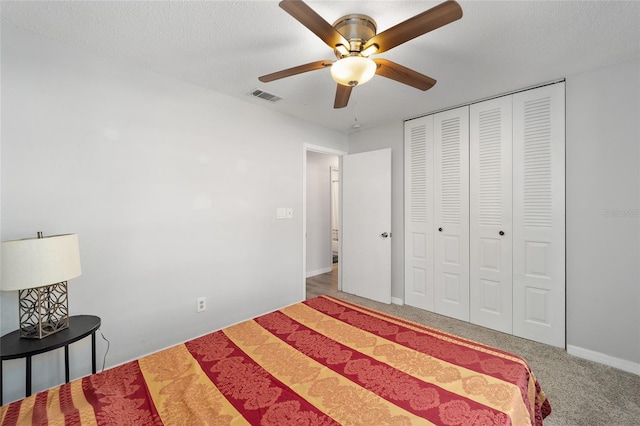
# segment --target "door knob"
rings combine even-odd
[[[386,238],[390,236],[390,234],[386,232],[383,232],[381,235],[381,237]]]
[[[499,231],[499,235],[503,236],[505,234],[504,231]]]
[[[441,228],[438,228],[438,231],[441,232],[443,231],[443,228],[439,227]]]

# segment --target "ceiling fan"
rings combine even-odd
[[[353,87],[366,83],[376,74],[425,91],[434,86],[437,80],[388,60],[378,58],[370,60],[369,55],[381,53],[417,37],[462,18],[462,9],[456,1],[449,0],[402,22],[378,34],[375,21],[371,17],[360,14],[350,14],[339,18],[332,26],[301,0],[283,0],[278,5],[320,38],[326,44],[333,49],[338,60],[320,60],[258,77],[261,82],[268,82],[306,72],[330,67],[333,78],[338,84],[333,108],[346,108]]]

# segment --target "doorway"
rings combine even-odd
[[[323,294],[335,294],[340,286],[340,271],[341,231],[340,227],[341,217],[340,203],[341,199],[340,190],[340,166],[342,158],[346,153],[321,147],[305,145],[304,154],[304,182],[303,186],[304,228],[303,256],[304,290],[303,294],[306,299]]]
[[[339,261],[339,224],[340,186],[339,171],[338,167],[330,166],[330,198],[331,220],[331,253],[333,264],[337,264]]]

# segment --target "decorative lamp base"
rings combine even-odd
[[[24,338],[41,339],[56,333],[69,327],[67,285],[67,281],[47,286],[22,290],[19,291],[19,307],[20,329],[20,337]]]

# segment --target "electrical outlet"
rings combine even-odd
[[[206,297],[201,297],[197,299],[197,312],[201,312],[205,310],[206,310]]]

